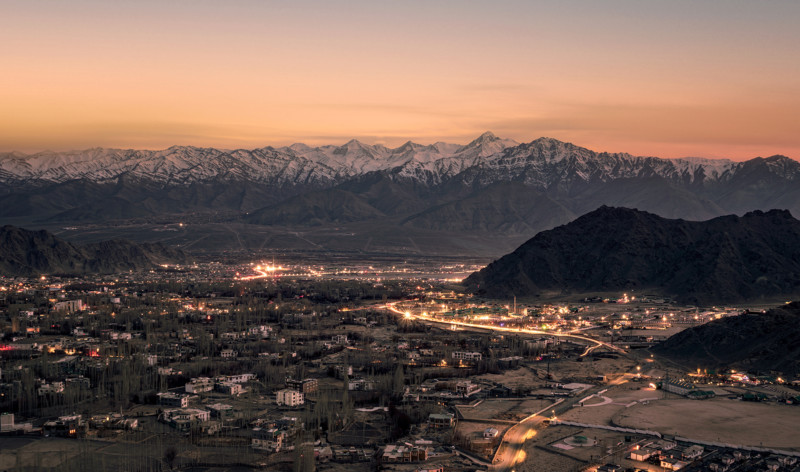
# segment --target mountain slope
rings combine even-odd
[[[609,183],[603,182],[586,184],[582,186],[576,186],[572,189],[570,197],[565,199],[576,214],[582,214],[597,208],[598,204],[609,206],[634,208],[653,213],[666,218],[680,218],[692,220],[703,220],[726,214],[725,210],[718,204],[693,191],[692,189],[659,176],[649,176],[634,178],[622,178]]]
[[[577,292],[639,290],[656,290],[686,301],[703,302],[730,302],[761,297],[800,293],[800,223],[786,211],[752,212],[741,217],[725,216],[702,222],[665,219],[650,213],[622,208],[602,207],[564,226],[540,233],[514,251],[464,280],[468,288],[486,296],[533,296],[546,292]]]
[[[182,252],[167,248],[159,244],[138,245],[122,240],[107,241],[81,246],[77,246],[62,240],[47,231],[29,231],[11,226],[3,226],[0,230],[0,274],[12,276],[28,276],[42,274],[74,274],[97,273],[103,274],[150,268],[160,263],[184,261],[185,256]]]
[[[456,201],[438,205],[406,219],[403,223],[406,226],[456,232],[501,232],[513,234],[534,234],[542,230],[549,229],[572,220],[575,216],[572,212],[546,195],[521,183],[498,183],[476,191],[467,197]]]
[[[311,192],[297,196],[273,206],[260,209],[247,216],[246,221],[253,223],[271,225],[294,225],[315,226],[327,223],[343,223],[383,217],[382,213],[352,193],[336,189],[329,189],[316,192]]]
[[[684,330],[652,348],[653,352],[673,360],[689,368],[733,368],[749,370],[776,370],[792,374],[800,373],[800,303],[796,302],[769,310],[767,313],[749,313],[712,321],[703,325]]]

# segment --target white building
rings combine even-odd
[[[85,310],[85,306],[82,300],[71,300],[67,301],[62,301],[54,303],[54,310],[58,311],[73,312]]]
[[[452,354],[452,359],[458,360],[477,361],[482,361],[482,354],[478,352],[454,351]]]
[[[283,405],[287,406],[292,407],[298,406],[304,404],[304,394],[298,391],[289,389],[283,389],[276,392],[276,403],[279,405]]]
[[[245,373],[241,374],[226,376],[217,379],[218,382],[243,383],[245,383],[251,380],[254,380],[256,376],[252,373]]]

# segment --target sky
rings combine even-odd
[[[247,149],[303,142],[310,145],[341,144],[352,138],[396,147],[409,139],[424,144],[440,141],[466,143],[485,131],[526,143],[544,135],[596,150],[672,158],[693,156],[741,160],[780,153],[800,160],[800,7],[799,1],[677,0],[443,1],[231,0],[116,1],[112,0],[1,0],[0,5],[0,151],[74,150],[95,147],[162,149],[176,144]]]

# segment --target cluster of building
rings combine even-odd
[[[429,379],[414,387],[407,390],[404,396],[404,401],[411,402],[429,401],[434,402],[463,401],[468,401],[482,391],[482,387],[470,380]]]
[[[200,377],[191,379],[184,387],[186,393],[193,394],[204,393],[214,391],[229,395],[239,395],[245,392],[245,388],[243,384],[256,378],[255,374],[251,373],[244,373],[235,375],[223,376],[219,376],[212,379],[207,377]]]
[[[627,457],[632,461],[645,462],[655,464],[665,470],[681,470],[686,472],[703,471],[725,472],[735,470],[796,471],[800,470],[797,456],[784,455],[764,451],[744,450],[713,447],[707,447],[697,444],[680,443],[671,440],[661,439],[642,441],[633,446]],[[623,469],[619,466],[615,466],[617,471]],[[613,467],[610,464],[604,467]]]
[[[669,470],[680,470],[697,458],[703,454],[704,448],[698,445],[691,445],[679,446],[677,442],[663,439],[658,440],[653,440],[644,442],[633,447],[628,457],[634,461],[639,461],[643,462],[657,459],[661,468]]]

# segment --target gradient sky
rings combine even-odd
[[[310,144],[340,144],[352,138],[395,146],[409,139],[422,143],[441,141],[466,143],[485,130],[523,142],[547,135],[596,150],[668,157],[697,156],[743,159],[780,153],[800,160],[800,1],[673,0],[491,1],[365,1],[171,0],[167,1],[3,0],[0,6],[0,151],[70,150],[97,146],[157,149],[178,145],[248,148],[304,142]]]

